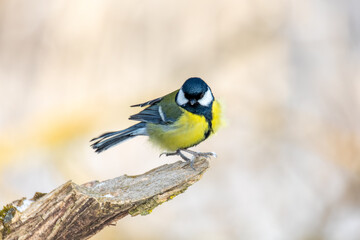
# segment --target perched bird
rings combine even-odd
[[[130,116],[130,120],[140,121],[138,123],[128,128],[123,130],[105,133],[90,141],[95,141],[91,146],[98,153],[99,153],[128,139],[141,135],[148,136],[151,141],[165,150],[171,152],[166,152],[159,154],[168,156],[178,155],[193,167],[193,159],[201,156],[208,157],[217,155],[212,152],[196,152],[188,149],[207,139],[212,134],[216,132],[221,124],[221,107],[218,101],[214,99],[213,93],[208,85],[201,79],[201,78],[193,77],[185,81],[181,88],[167,95],[141,104],[133,105],[130,107],[147,107],[140,112],[134,115]],[[193,158],[188,158],[183,152],[191,154]]]

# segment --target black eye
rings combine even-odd
[[[203,98],[203,97],[205,94],[203,91],[200,95],[199,99]]]

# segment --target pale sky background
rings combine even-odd
[[[171,201],[159,206],[148,217],[125,217],[114,227],[108,227],[91,239],[180,239],[239,239],[282,240],[297,239],[360,240],[360,14],[360,2],[355,0],[288,0],[164,1],[75,0],[71,1],[49,0],[0,0],[0,206],[22,197],[31,197],[36,191],[48,192],[70,179],[79,184],[94,180],[105,180],[125,174],[139,174],[165,163],[175,162],[178,158],[158,158],[159,150],[151,145],[145,137],[133,139],[97,156],[89,146],[90,139],[106,131],[123,129],[134,123],[126,119],[138,110],[128,106],[162,96],[180,87],[187,78],[194,76],[202,77],[211,87],[215,96],[223,102],[227,124],[219,133],[194,149],[201,151],[215,151],[219,157],[210,161],[210,168],[199,182]]]

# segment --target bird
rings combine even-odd
[[[198,77],[191,77],[184,82],[180,89],[174,91],[166,95],[140,104],[133,105],[130,107],[142,107],[144,109],[138,113],[130,116],[128,120],[134,120],[139,122],[123,130],[110,132],[105,133],[95,138],[91,139],[91,147],[98,153],[102,152],[126,140],[139,136],[148,136],[151,142],[158,146],[165,151],[159,155],[173,156],[177,155],[190,164],[194,170],[193,163],[195,158],[202,157],[210,158],[211,156],[216,157],[215,152],[198,152],[188,149],[197,145],[207,139],[216,132],[222,124],[222,108],[219,102],[215,99],[211,89],[204,80]],[[185,153],[192,156],[190,159]]]

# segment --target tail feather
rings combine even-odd
[[[122,131],[115,131],[113,132],[108,132],[101,135],[90,140],[90,142],[94,141],[101,138],[107,138],[114,135],[118,134],[118,133]],[[121,130],[123,131],[127,130],[125,129],[126,130]]]
[[[95,151],[95,152],[99,153],[124,141],[139,135],[147,135],[146,130],[146,123],[141,122],[139,123],[134,125],[126,129],[119,131],[105,133],[96,138],[92,139],[91,142],[96,140],[91,146]]]

